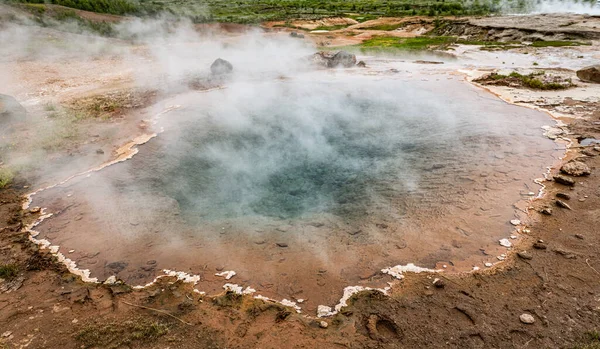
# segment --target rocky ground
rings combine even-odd
[[[574,70],[561,73],[578,86],[558,91],[539,91],[520,84],[488,85],[484,87],[508,102],[548,111],[562,123],[546,131],[549,137],[564,141],[556,146],[563,147],[572,142],[563,162],[576,161],[562,170],[560,164],[549,173],[544,198],[533,200],[527,210],[531,222],[505,262],[492,269],[457,275],[435,274],[410,274],[386,296],[374,291],[360,293],[349,300],[349,306],[333,317],[321,319],[303,315],[281,305],[228,292],[215,297],[208,297],[194,292],[191,285],[173,277],[160,278],[155,285],[139,290],[120,283],[109,285],[85,283],[71,273],[51,255],[30,242],[23,228],[42,214],[36,209],[22,211],[23,197],[36,177],[15,179],[14,185],[0,191],[0,303],[0,347],[11,348],[282,348],[346,347],[352,348],[600,348],[600,342],[600,209],[600,150],[592,139],[600,139],[600,116],[599,85],[578,81]],[[105,97],[127,88],[132,79],[122,73],[128,70],[114,68],[123,61],[98,56],[96,71],[88,71],[84,62],[75,62],[73,75],[58,74],[59,65],[32,61],[18,61],[24,83],[14,93],[22,100],[31,91],[37,91],[44,101],[52,101],[61,106],[74,103],[81,110],[111,114],[96,121],[85,121],[80,138],[53,152],[56,161],[69,161],[74,155],[78,160],[70,172],[91,167],[110,159],[119,145],[146,130],[144,123],[148,116],[137,113],[136,105],[144,105],[154,98],[153,91],[120,93],[119,109],[107,103]],[[469,81],[489,73],[489,69],[468,70]],[[30,110],[52,114],[41,104],[25,105]],[[580,27],[598,19],[579,19]],[[396,23],[403,20],[384,19]]]

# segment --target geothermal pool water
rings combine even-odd
[[[497,242],[513,233],[509,220],[525,215],[513,206],[540,188],[532,181],[541,176],[556,157],[554,143],[542,135],[541,127],[552,122],[546,114],[508,104],[454,76],[433,75],[426,80],[404,76],[363,76],[338,73],[301,76],[273,81],[232,83],[223,89],[207,92],[188,92],[166,102],[181,107],[162,116],[155,127],[164,131],[142,147],[134,158],[35,195],[33,204],[58,214],[39,225],[40,236],[61,247],[62,252],[101,280],[114,275],[132,284],[145,284],[166,269],[182,271],[202,276],[197,289],[210,292],[220,290],[225,280],[213,274],[229,269],[238,272],[232,282],[257,289],[260,294],[277,299],[307,299],[306,309],[314,309],[319,304],[335,304],[345,285],[382,286],[392,278],[376,273],[382,268],[411,262],[423,267],[460,271],[498,261],[495,257],[506,251]]]

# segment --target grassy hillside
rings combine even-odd
[[[382,16],[437,15],[458,15],[485,14],[496,11],[500,0],[342,0],[188,0],[11,0],[15,2],[20,2],[37,4],[48,3],[89,11],[121,15],[152,15],[164,12],[190,17],[197,22],[208,22],[212,21],[246,23],[256,23],[268,20],[281,20],[293,18],[318,18],[345,15],[362,18],[370,18]]]

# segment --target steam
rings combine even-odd
[[[593,0],[545,0],[511,1],[503,0],[499,5],[503,12],[509,14],[517,13],[518,14],[540,14],[563,13],[583,14],[592,15],[600,15],[600,2]]]

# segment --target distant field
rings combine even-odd
[[[355,18],[359,21],[382,16],[399,16],[422,15],[432,16],[445,15],[463,15],[486,14],[498,11],[500,0],[387,0],[382,1],[376,0],[232,0],[89,0],[11,0],[15,2],[36,3],[50,3],[88,11],[121,15],[151,15],[165,12],[188,17],[197,22],[218,22],[256,23],[271,20],[283,20],[295,18],[319,18],[335,16],[349,16]],[[513,0],[516,6],[523,1]]]
[[[352,17],[360,21],[385,16],[396,17],[422,15],[427,16],[444,16],[483,15],[508,10],[525,12],[540,0],[7,0],[16,3],[26,3],[37,4],[50,3],[83,10],[120,15],[156,15],[162,13],[169,13],[190,18],[195,22],[217,22],[258,23],[271,20],[310,19],[338,16]],[[577,0],[581,2],[594,2],[597,0]]]

